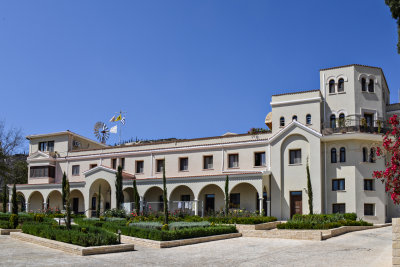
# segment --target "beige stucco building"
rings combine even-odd
[[[263,209],[266,214],[286,219],[297,213],[307,214],[309,210],[308,201],[306,166],[308,161],[313,192],[314,213],[356,212],[359,218],[376,223],[382,223],[398,216],[400,209],[392,204],[385,191],[382,182],[372,179],[372,170],[383,169],[385,159],[375,157],[374,148],[380,144],[386,126],[385,121],[393,114],[400,114],[400,104],[389,104],[390,94],[382,68],[357,65],[349,65],[320,70],[320,89],[308,91],[273,95],[270,103],[272,110],[266,119],[266,124],[272,128],[270,132],[246,134],[226,134],[222,136],[197,139],[134,143],[117,146],[108,146],[91,140],[69,131],[50,134],[32,135],[27,137],[30,141],[28,162],[30,170],[28,184],[17,185],[17,191],[25,200],[27,210],[34,211],[46,208],[61,208],[61,182],[64,171],[70,181],[73,210],[91,216],[97,205],[99,190],[101,184],[101,210],[115,208],[115,176],[117,165],[123,166],[124,207],[128,210],[132,209],[133,196],[132,181],[136,179],[141,202],[140,209],[157,210],[162,207],[162,161],[165,160],[168,199],[171,210],[183,209],[199,215],[212,210],[221,210],[224,205],[224,187],[226,176],[229,176],[230,207],[253,211]]]

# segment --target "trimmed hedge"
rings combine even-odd
[[[204,227],[208,227],[211,225],[210,222],[206,221],[201,221],[203,222],[173,222],[168,225],[169,230],[178,230],[186,228]],[[136,222],[134,223],[130,223],[129,226],[134,227],[147,229],[151,229],[162,230],[163,225],[159,222]]]
[[[256,224],[266,223],[270,222],[277,221],[277,217],[263,216],[242,217],[233,217],[227,216],[229,217],[210,217],[204,218],[208,221],[213,223],[222,224],[247,224],[251,225]]]
[[[117,235],[106,231],[100,228],[92,227],[87,227],[83,228],[78,226],[72,226],[72,230],[67,230],[65,226],[59,226],[56,224],[39,223],[27,222],[22,225],[22,229],[23,233],[29,234],[40,237],[63,242],[81,246],[85,247],[96,246],[119,244]]]
[[[18,224],[23,224],[26,222],[32,222],[36,221],[41,222],[51,223],[55,220],[46,217],[42,214],[37,214],[19,213],[18,216]],[[0,213],[0,228],[5,229],[14,229],[13,225],[10,224],[10,217],[13,215],[10,213]]]

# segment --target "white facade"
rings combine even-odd
[[[384,168],[384,159],[375,159],[372,152],[381,142],[386,120],[391,114],[400,114],[400,105],[389,103],[390,95],[383,72],[380,68],[357,65],[349,65],[320,71],[321,89],[317,90],[276,95],[272,97],[271,133],[228,135],[207,138],[123,145],[111,147],[90,140],[69,131],[52,134],[34,135],[26,137],[30,140],[29,163],[30,170],[28,184],[17,186],[17,192],[25,197],[27,210],[37,210],[47,207],[61,209],[61,186],[62,176],[65,171],[71,185],[74,210],[90,215],[96,205],[98,191],[101,184],[101,210],[115,208],[115,167],[124,163],[124,202],[133,202],[132,180],[136,178],[139,194],[144,208],[158,209],[162,198],[162,173],[158,167],[158,160],[165,160],[168,198],[172,210],[180,208],[184,205],[198,215],[208,210],[222,210],[224,203],[224,187],[226,176],[230,176],[229,190],[233,207],[249,210],[264,210],[267,215],[275,216],[279,219],[286,219],[295,213],[307,214],[309,210],[308,203],[306,165],[308,160],[313,192],[314,213],[356,212],[359,218],[376,223],[389,221],[400,213],[388,197],[380,181],[372,180],[372,171]],[[183,201],[190,201],[188,206]]]

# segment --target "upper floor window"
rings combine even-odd
[[[297,115],[295,115],[292,117],[292,121],[297,121]]]
[[[311,125],[311,114],[307,114],[306,117],[306,123],[307,125]]]
[[[335,93],[335,82],[333,79],[329,81],[329,93]]]
[[[188,171],[188,158],[186,157],[184,158],[180,158],[179,161],[179,170],[182,171]]]
[[[337,163],[337,155],[336,148],[332,148],[331,151],[331,163]]]
[[[123,170],[125,169],[125,158],[120,158],[120,165]]]
[[[296,149],[292,150],[289,150],[289,163],[292,164],[301,164],[301,149]]]
[[[239,167],[239,155],[237,154],[229,154],[228,157],[228,168],[235,168]]]
[[[371,148],[370,151],[370,153],[369,162],[374,163],[375,163],[375,158],[376,160],[375,155],[375,148]]]
[[[203,159],[203,168],[206,169],[213,169],[213,157],[212,155],[210,156],[204,156]]]
[[[345,179],[333,179],[332,182],[332,191],[336,191],[345,190]]]
[[[39,150],[42,151],[46,152],[46,151],[50,152],[54,152],[54,141],[47,141],[45,142],[39,142]]]
[[[254,154],[255,158],[254,156],[255,161],[254,162],[254,166],[266,166],[265,153],[266,152],[257,152]]]
[[[368,149],[365,147],[362,148],[363,162],[368,162]]]
[[[341,113],[339,116],[339,127],[344,127],[345,125],[345,117],[344,113]]]
[[[115,158],[111,159],[111,165],[112,169],[116,169],[117,167],[117,160],[118,159]]]
[[[374,180],[372,179],[364,179],[364,190],[367,191],[373,191],[374,189],[373,184],[374,186]]]
[[[362,91],[367,91],[366,80],[367,79],[363,78],[361,80],[361,85]]]
[[[78,176],[80,173],[80,165],[73,165],[72,168],[72,175],[74,176]]]
[[[30,178],[43,177],[50,177],[55,178],[55,167],[53,166],[39,166],[35,167],[30,167]]]
[[[143,173],[144,171],[144,161],[136,161],[135,172],[138,173]]]
[[[90,164],[90,169],[92,169],[98,166],[97,164]]]
[[[164,165],[165,161],[164,159],[157,159],[156,162],[156,172],[163,172]]]
[[[340,150],[340,162],[346,162],[346,151],[344,147],[341,147]]]
[[[344,79],[342,78],[341,77],[338,81],[338,92],[344,92]]]
[[[281,117],[280,120],[280,125],[281,127],[285,126],[285,121],[284,117]]]
[[[332,128],[336,128],[336,117],[333,113],[330,117],[330,127]]]
[[[374,92],[374,80],[373,79],[369,79],[368,90],[368,92]]]

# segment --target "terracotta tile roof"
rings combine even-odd
[[[292,92],[279,94],[271,95],[274,96],[290,95],[305,93],[308,93],[320,91],[320,89],[316,89],[312,90],[308,90],[302,91]]]

